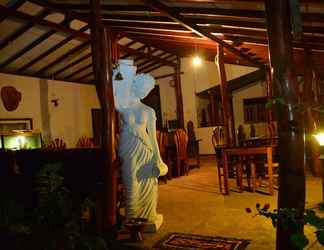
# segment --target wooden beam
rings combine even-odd
[[[26,1],[27,0],[18,0],[11,2],[10,0],[6,7],[11,8],[9,9],[13,9],[15,10],[22,6]],[[4,21],[8,16],[9,15],[4,15],[0,17],[0,23]]]
[[[23,12],[22,12],[5,7],[1,5],[0,6],[0,14],[2,15],[6,13],[11,17],[17,18],[23,20],[33,23],[34,25],[38,25],[44,27],[55,30],[59,32],[62,32],[69,35],[73,35],[75,37],[80,39],[81,40],[88,40],[88,34],[75,30],[59,24],[49,21],[46,20],[39,17],[30,15]]]
[[[78,64],[82,62],[91,57],[91,52],[88,53],[80,58],[66,65],[60,69],[52,73],[53,75],[57,75],[61,73]]]
[[[33,65],[41,60],[50,54],[54,52],[75,38],[72,34],[71,36],[69,36],[60,42],[42,53],[38,56],[33,59],[29,62],[17,70],[17,72],[22,73]],[[86,25],[79,30],[81,32],[83,32],[89,29],[89,25]]]
[[[150,62],[151,62],[153,61],[149,58],[147,58],[147,60],[141,63],[135,65],[139,68],[146,64]],[[164,52],[161,52],[157,55],[155,56],[160,57],[168,53]],[[159,49],[155,49],[154,48],[153,53],[158,50]],[[142,57],[138,59],[143,59]],[[137,60],[135,61],[134,59],[135,63]]]
[[[53,12],[57,12],[70,17],[72,19],[77,19],[86,23],[89,23],[89,19],[88,17],[84,18],[83,16],[78,13],[71,11],[71,9],[70,8],[62,7],[47,0],[28,0],[28,1],[43,7],[44,8]]]
[[[47,65],[46,65],[37,71],[35,74],[39,76],[43,76],[44,73],[52,67],[61,62],[67,58],[78,53],[80,53],[80,51],[85,49],[89,47],[90,43],[90,41],[87,41],[71,49],[67,52],[53,61]]]
[[[185,128],[184,121],[183,104],[183,100],[181,82],[181,60],[178,56],[176,66],[174,69],[175,73],[174,82],[175,80],[175,90],[176,100],[177,118],[179,127],[184,129]]]
[[[130,54],[132,54],[141,56],[150,58],[150,59],[155,61],[158,62],[171,66],[175,66],[175,63],[168,61],[164,59],[162,59],[156,56],[150,55],[152,56],[147,55],[149,54],[147,53],[130,48],[126,47],[122,45],[120,45],[121,49],[126,52]]]
[[[152,16],[148,15],[144,16],[134,15],[126,15],[110,14],[106,14],[104,15],[103,16],[103,21],[119,21],[124,22],[122,21],[131,22],[145,22],[149,24],[152,23],[172,23],[173,21],[168,18],[169,17],[163,16]]]
[[[100,0],[91,0],[90,3],[92,12],[91,19],[91,42],[93,57],[93,64],[96,88],[101,106],[103,117],[103,130],[102,128],[103,141],[102,145],[104,154],[104,160],[103,164],[104,168],[104,181],[103,210],[103,231],[111,233],[116,223],[117,189],[117,168],[113,166],[115,157],[114,138],[115,133],[114,128],[114,109],[115,111],[111,71],[112,73],[112,41],[116,39],[110,36],[113,34],[105,28],[102,22],[101,15]]]
[[[267,18],[270,58],[271,64],[273,68],[273,76],[275,92],[273,96],[284,98],[285,105],[278,105],[278,109],[279,161],[279,181],[278,208],[295,208],[300,214],[300,218],[304,218],[302,216],[305,204],[305,181],[303,135],[302,117],[298,104],[299,89],[294,69],[290,18],[288,1],[276,0],[266,0],[265,3]],[[297,249],[291,241],[291,237],[295,232],[303,233],[303,223],[302,219],[298,222],[300,229],[288,224],[286,230],[280,219],[278,222],[277,229],[276,250]]]
[[[232,121],[231,116],[229,100],[229,96],[228,85],[226,75],[224,59],[224,51],[223,46],[219,45],[218,47],[217,56],[217,61],[216,65],[217,65],[218,74],[220,77],[220,81],[221,99],[223,110],[222,108],[223,113],[224,129],[225,127],[224,134],[224,140],[225,144],[229,146],[233,146],[235,141],[235,133],[233,139],[233,135],[231,132],[231,126],[232,128],[231,121]]]
[[[90,76],[94,74],[92,71],[86,74],[87,75],[82,76],[75,81],[78,82],[80,81],[81,82]]]
[[[146,4],[154,9],[155,9],[166,15],[173,20],[180,23],[187,28],[199,35],[207,38],[223,46],[229,51],[236,55],[243,60],[250,64],[254,66],[263,67],[263,65],[256,61],[252,59],[248,56],[242,53],[238,50],[229,44],[220,39],[219,39],[208,32],[205,32],[201,27],[194,23],[185,19],[176,12],[166,6],[159,1],[157,0],[151,1],[153,0],[143,0]]]
[[[155,23],[151,23],[131,22],[110,21],[104,21],[105,24],[111,27],[116,28],[123,28],[132,27],[150,29],[154,29],[173,30],[173,29],[181,31],[188,31],[188,29],[177,23],[169,23],[165,24]]]
[[[145,66],[141,67],[138,68],[139,71],[145,71],[151,67],[157,65],[156,62],[151,62],[150,64]],[[168,60],[170,58],[175,57],[175,55],[169,55],[169,56],[164,59],[164,60]],[[162,62],[160,63],[161,65],[170,66],[170,64],[165,64]],[[171,59],[170,61],[172,61]]]
[[[151,65],[154,66],[150,68],[145,70],[139,71],[139,73],[148,73],[157,69],[163,66],[166,66],[160,63],[158,64]]]
[[[101,5],[102,11],[114,11],[118,10],[127,11],[147,11],[149,10],[146,6],[142,5],[125,4],[119,5],[118,4],[116,5],[106,4],[102,3]],[[53,3],[53,7],[54,6],[58,8],[63,8],[76,10],[80,10],[89,11],[89,7],[87,4],[75,3]]]
[[[162,35],[177,36],[186,38],[187,37],[201,37],[190,31],[185,31],[179,30],[181,31],[175,30],[161,30],[157,29],[153,30],[148,30],[144,28],[141,28],[139,29],[135,27],[118,28],[117,26],[116,30],[123,31],[132,34],[137,34],[156,35]]]
[[[63,78],[67,81],[76,75],[92,67],[92,62],[90,62],[90,63],[84,66],[68,75]]]
[[[28,22],[28,23],[19,28],[14,32],[7,37],[3,39],[1,43],[0,44],[0,50],[7,46],[16,39],[23,34],[32,28],[34,24],[32,22]],[[36,15],[38,16],[36,17],[43,18],[46,16],[51,12],[47,10],[43,10],[40,14]]]
[[[58,32],[55,31],[57,30],[52,30],[50,31],[45,33],[35,40],[20,50],[19,50],[2,63],[0,64],[0,68],[3,68],[10,64],[21,57],[22,56],[47,39],[51,36]],[[66,21],[64,20],[59,24],[63,25]]]
[[[211,115],[210,120],[211,118],[211,124],[209,125],[214,126],[216,125],[216,110],[217,110],[216,108],[215,97],[216,99],[215,94],[213,91],[208,91],[209,98],[211,109]]]

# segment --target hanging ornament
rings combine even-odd
[[[118,69],[118,73],[116,75],[114,80],[116,80],[120,81],[124,79],[120,71],[119,63],[117,67]]]

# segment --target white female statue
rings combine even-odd
[[[162,161],[159,150],[156,137],[156,118],[154,110],[140,101],[154,88],[154,81],[153,77],[147,74],[142,74],[136,75],[136,68],[130,60],[119,60],[118,68],[113,73],[113,83],[116,108],[120,114],[121,120],[121,129],[120,133],[118,153],[122,161],[122,179],[125,191],[126,205],[126,217],[128,220],[132,218],[144,218],[148,220],[146,231],[155,232],[159,228],[162,223],[163,219],[162,215],[156,213],[157,201],[157,191],[158,183],[157,178],[167,173],[168,169],[167,165]]]

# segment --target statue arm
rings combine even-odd
[[[151,110],[151,114],[148,120],[147,127],[148,131],[151,141],[153,149],[154,155],[153,160],[154,158],[154,163],[159,169],[159,176],[162,176],[166,174],[168,170],[168,168],[166,164],[163,161],[161,157],[157,140],[156,129],[156,118],[155,111],[153,110]]]

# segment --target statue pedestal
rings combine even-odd
[[[146,223],[145,222],[145,227],[143,232],[148,233],[153,233],[157,232],[161,225],[162,225],[163,221],[163,215],[161,214],[157,214],[157,215],[154,221],[150,221]]]

